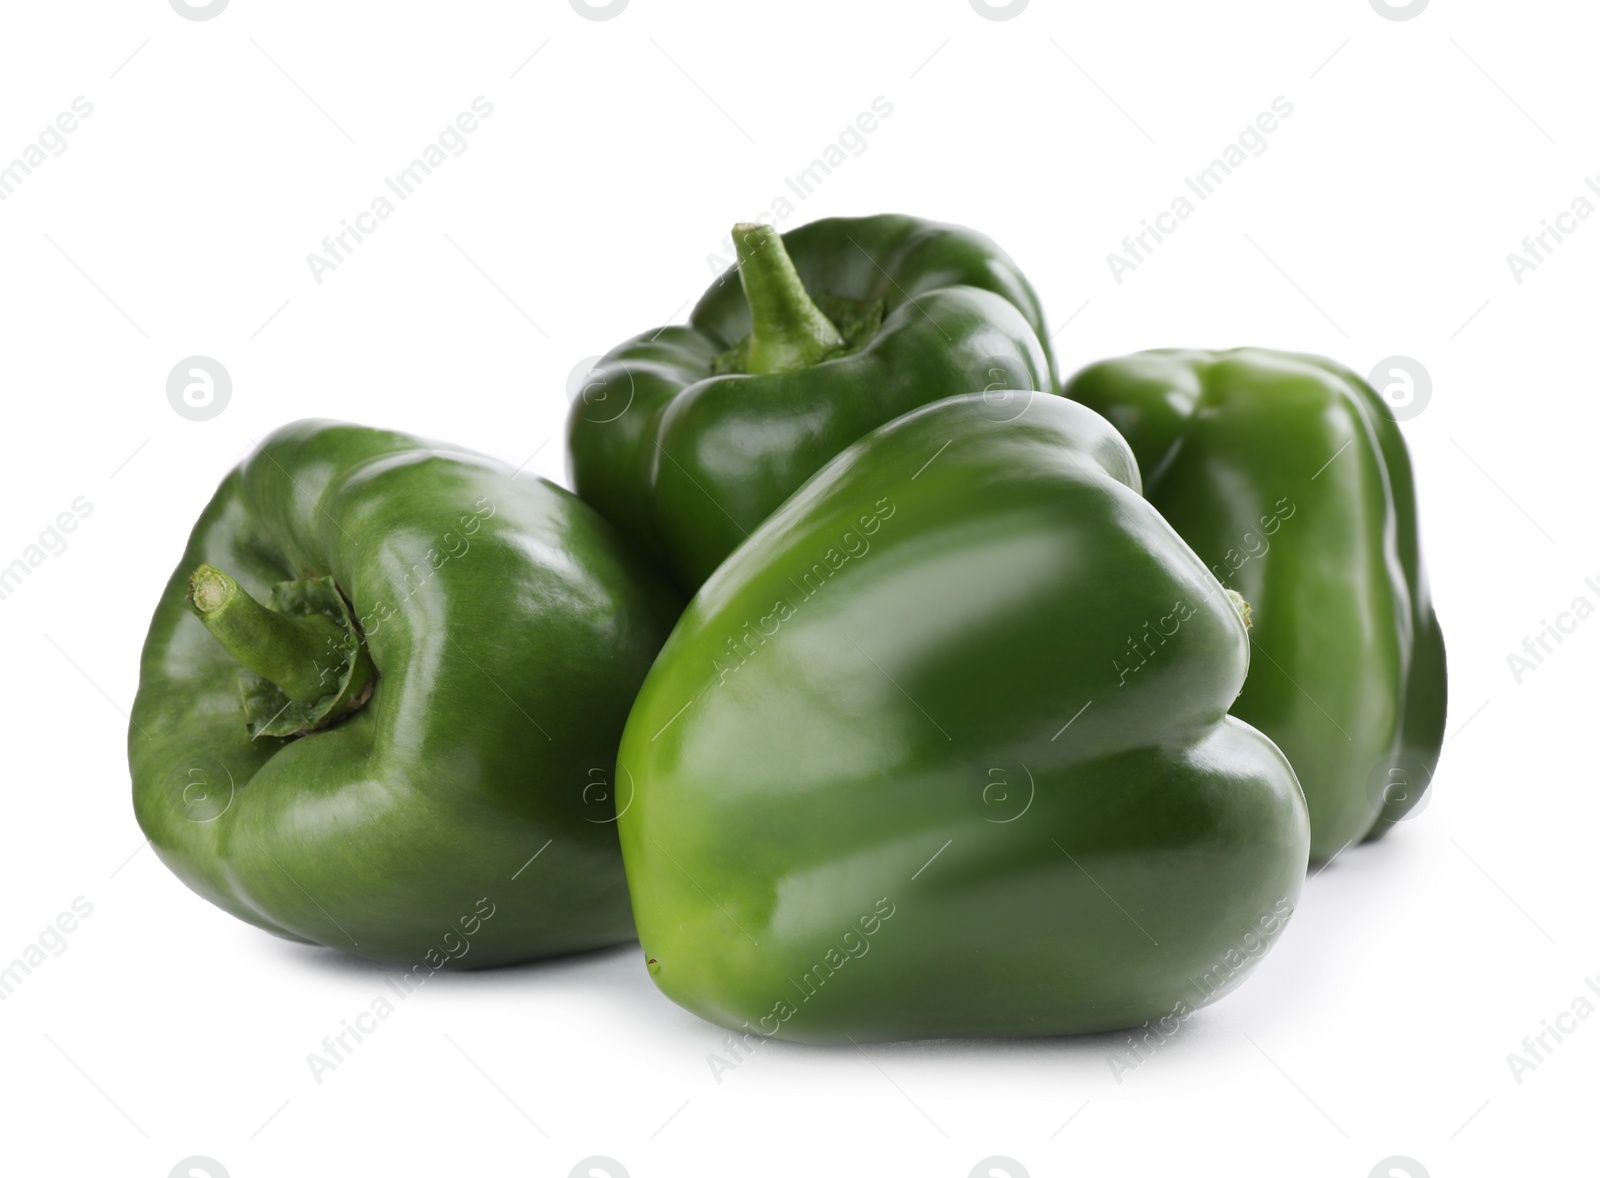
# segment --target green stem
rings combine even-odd
[[[227,574],[209,565],[202,565],[191,574],[189,600],[197,615],[223,648],[244,667],[277,685],[291,700],[303,703],[317,700],[338,688],[337,674],[342,666],[342,635],[336,623],[322,615],[290,619],[260,604]]]
[[[761,223],[740,223],[732,231],[742,285],[751,311],[752,325],[745,365],[746,371],[757,375],[802,370],[844,349],[845,341],[835,326],[812,301],[796,271],[775,228]]]

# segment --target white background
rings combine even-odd
[[[0,162],[19,152],[80,95],[94,111],[0,206],[0,325],[6,395],[0,565],[16,557],[79,495],[93,505],[68,544],[0,604],[6,775],[0,853],[0,963],[22,952],[79,895],[94,912],[0,1007],[0,1171],[165,1177],[182,1157],[210,1156],[236,1178],[396,1173],[568,1174],[579,1158],[610,1156],[632,1175],[967,1175],[982,1157],[1014,1158],[1012,1172],[1366,1177],[1391,1154],[1434,1176],[1563,1172],[1593,1109],[1600,1018],[1587,1021],[1519,1084],[1505,1060],[1600,975],[1593,903],[1598,621],[1587,621],[1519,685],[1506,657],[1580,594],[1596,604],[1594,323],[1598,217],[1516,283],[1505,258],[1600,175],[1592,5],[1438,1],[1411,21],[1383,19],[1366,0],[1031,4],[1010,20],[982,19],[965,0],[787,5],[635,0],[614,20],[583,19],[565,0],[442,6],[237,0],[213,20],[183,20],[165,1],[8,4],[0,39]],[[705,1062],[723,1036],[656,993],[634,945],[556,963],[432,980],[319,1086],[305,1056],[385,991],[381,968],[272,940],[190,895],[142,845],[129,800],[123,738],[148,613],[213,485],[267,430],[310,414],[394,427],[479,448],[561,482],[568,373],[629,334],[685,315],[731,222],[769,213],[786,184],[880,95],[894,111],[783,223],[894,210],[969,224],[999,239],[1041,290],[1063,370],[1143,346],[1257,344],[1327,353],[1362,371],[1398,352],[1432,373],[1432,402],[1404,427],[1418,466],[1424,540],[1450,654],[1451,721],[1431,806],[1380,845],[1351,851],[1309,883],[1295,921],[1254,977],[1119,1084],[1105,1061],[1117,1038],[821,1049],[769,1043],[718,1083]],[[319,285],[305,259],[479,95],[495,108],[455,157]],[[1198,212],[1119,285],[1105,259],[1280,95],[1295,111]],[[193,423],[168,406],[167,373],[194,353],[219,359],[235,384],[222,415]]]

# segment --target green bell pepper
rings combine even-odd
[[[676,597],[626,550],[611,528],[571,494],[482,457],[384,431],[307,421],[279,430],[224,480],[195,527],[183,559],[160,599],[144,649],[128,744],[136,817],[159,857],[194,891],[240,919],[287,938],[434,968],[489,966],[615,943],[634,936],[610,798],[616,746],[632,698],[675,615]]]
[[[1254,603],[1252,637],[1259,656],[1233,712],[1276,741],[1296,768],[1310,808],[1313,858],[1328,859],[1356,840],[1380,836],[1419,802],[1431,780],[1443,740],[1447,700],[1445,650],[1419,548],[1415,495],[1407,447],[1383,400],[1356,374],[1326,359],[1253,349],[1223,352],[1153,351],[1091,365],[1069,382],[1063,392],[1105,415],[1127,438],[1145,476],[1146,495],[1222,581]]]
[[[709,1020],[753,1034],[805,1041],[1089,1032],[1182,1016],[1238,984],[1286,923],[1303,882],[1309,838],[1304,801],[1288,762],[1270,740],[1227,713],[1245,679],[1250,649],[1241,613],[1202,562],[1141,496],[1134,456],[1108,423],[1082,406],[1042,393],[1002,411],[980,393],[917,409],[850,446],[758,528],[703,586],[665,644],[634,705],[619,752],[620,832],[641,943],[654,981],[672,999]],[[1148,660],[1136,681],[1118,675],[1132,645]]]
[[[831,457],[867,432],[922,404],[965,391],[1054,388],[1047,334],[1036,295],[1014,263],[987,238],[968,230],[904,216],[820,220],[781,236],[769,226],[744,223],[732,231],[739,262],[700,299],[687,326],[662,328],[632,338],[601,359],[569,414],[570,469],[578,494],[693,590],[770,513]]]

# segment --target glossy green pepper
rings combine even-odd
[[[1304,801],[1288,762],[1268,739],[1227,713],[1245,679],[1250,647],[1240,611],[1200,560],[1142,497],[1132,453],[1108,423],[1082,406],[1042,393],[1000,409],[980,394],[952,398],[914,411],[851,445],[757,529],[701,588],[663,648],[631,712],[619,756],[620,831],[640,938],[653,979],[670,998],[712,1021],[757,1035],[808,1041],[1088,1032],[1183,1016],[1238,983],[1284,926],[1304,880],[1308,833]],[[1119,676],[1131,643],[1148,653],[1137,682]]]
[[[145,647],[128,740],[136,818],[159,856],[190,888],[236,917],[284,937],[426,968],[489,966],[615,943],[633,937],[609,785],[617,742],[635,691],[675,616],[676,598],[593,511],[567,492],[467,451],[442,448],[393,432],[307,421],[279,430],[224,480],[193,530],[185,555],[160,598]]]
[[[1053,389],[1047,334],[1037,297],[1015,264],[988,238],[958,227],[887,215],[817,221],[781,236],[770,226],[746,223],[732,230],[739,262],[701,298],[686,327],[667,327],[637,336],[607,354],[593,369],[569,416],[569,457],[576,492],[693,591],[742,540],[825,462],[873,428],[934,399],[976,390]]]
[[[1328,859],[1356,840],[1378,837],[1416,805],[1430,783],[1443,740],[1447,698],[1445,650],[1419,548],[1415,495],[1407,447],[1384,401],[1355,373],[1320,357],[1241,349],[1227,352],[1153,351],[1091,365],[1067,383],[1065,394],[1106,415],[1128,440],[1144,473],[1146,495],[1226,585],[1253,603],[1256,658],[1234,713],[1274,739],[1294,764],[1310,807],[1313,858]]]

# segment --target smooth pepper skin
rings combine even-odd
[[[616,943],[634,936],[615,827],[610,784],[618,738],[634,694],[675,616],[676,596],[593,511],[567,492],[481,456],[374,429],[308,420],[280,429],[223,481],[193,530],[186,553],[159,600],[146,644],[128,742],[135,815],[161,860],[194,891],[237,917],[281,936],[431,969],[491,966]],[[359,621],[377,678],[370,699],[346,719],[297,737],[250,736],[241,704],[240,669],[186,602],[191,572],[203,565],[222,569],[262,603],[275,583],[331,576]]]
[[[1209,571],[1140,494],[1138,471],[1128,447],[1103,418],[1062,398],[1035,393],[1010,421],[980,395],[958,396],[914,411],[850,446],[754,532],[700,590],[668,640],[633,706],[619,756],[620,831],[640,937],[654,981],[672,1000],[723,1026],[804,1042],[1090,1032],[1183,1015],[1237,985],[1280,931],[1295,905],[1308,859],[1305,805],[1289,763],[1268,739],[1227,713],[1245,679],[1250,649],[1240,615]],[[1130,641],[1148,653],[1142,670],[1123,676]]]
[[[1447,699],[1445,650],[1419,548],[1416,502],[1409,456],[1398,427],[1379,396],[1358,375],[1324,358],[1254,349],[1226,351],[1153,351],[1091,365],[1069,381],[1063,392],[1107,416],[1130,443],[1144,474],[1145,494],[1226,585],[1253,603],[1256,659],[1233,713],[1272,737],[1293,763],[1310,806],[1313,858],[1328,859],[1356,840],[1377,838],[1417,804],[1431,780],[1443,739]]]
[[[752,330],[751,308],[737,267],[722,275],[693,310],[689,324],[646,332],[618,346],[597,364],[571,410],[568,429],[570,467],[577,493],[693,591],[744,538],[824,463],[873,428],[934,399],[986,389],[1054,389],[1046,328],[1036,294],[1013,261],[989,239],[968,229],[897,215],[818,220],[781,236],[805,291],[831,308],[883,313],[881,326],[869,319],[847,351],[801,368],[772,372],[714,369]]]

